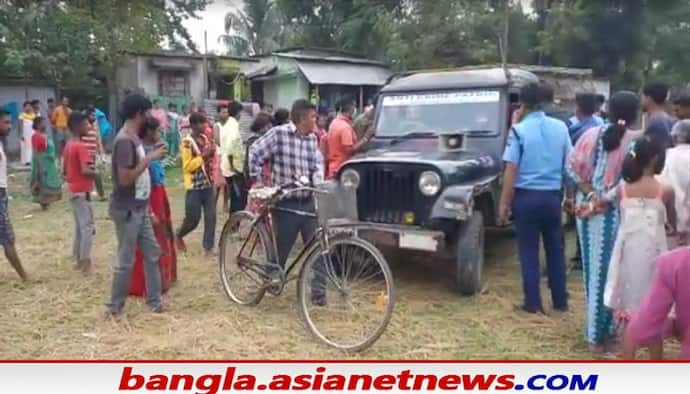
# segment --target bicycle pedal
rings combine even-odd
[[[256,260],[251,258],[240,256],[238,256],[238,264],[243,265],[259,265],[260,263]]]

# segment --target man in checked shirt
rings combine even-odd
[[[314,133],[317,115],[315,106],[305,99],[299,99],[294,102],[291,111],[291,122],[274,127],[252,144],[249,153],[249,171],[254,187],[260,187],[262,179],[261,175],[263,163],[271,163],[271,184],[277,186],[292,183],[305,176],[316,186],[324,182],[324,162]],[[274,216],[277,240],[278,262],[283,268],[290,251],[294,245],[299,231],[304,242],[308,242],[315,233],[316,222],[313,218],[282,211],[276,211]],[[303,194],[293,193],[277,205],[281,208],[306,212],[314,212],[314,197],[308,193]],[[324,305],[326,300],[323,284],[316,283],[312,285],[312,302],[317,305]]]

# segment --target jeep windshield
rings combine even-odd
[[[460,90],[430,93],[391,94],[383,96],[380,105],[380,111],[377,118],[377,137],[398,137],[422,135],[429,136],[452,133],[492,134],[498,130],[501,113],[500,108],[500,92],[496,90]]]

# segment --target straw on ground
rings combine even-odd
[[[65,199],[44,212],[25,195],[24,180],[17,176],[10,180],[12,188],[11,214],[17,237],[18,248],[27,269],[38,282],[22,285],[5,262],[0,265],[0,358],[63,359],[181,359],[260,359],[386,358],[401,359],[566,359],[590,357],[582,337],[582,284],[580,271],[571,273],[569,283],[572,309],[570,313],[533,316],[515,312],[514,305],[521,302],[521,289],[513,240],[508,235],[489,237],[485,290],[474,298],[461,298],[451,290],[450,268],[427,258],[391,259],[398,299],[392,322],[382,337],[371,349],[359,354],[344,354],[326,347],[312,338],[298,320],[295,291],[289,287],[280,298],[266,297],[259,306],[252,308],[237,307],[228,300],[220,287],[216,262],[201,257],[200,231],[193,232],[188,242],[189,253],[178,260],[178,281],[167,296],[171,310],[161,315],[149,314],[140,300],[130,299],[126,309],[126,319],[118,323],[103,318],[104,305],[110,293],[111,269],[115,247],[113,224],[107,218],[107,203],[94,202],[97,230],[94,257],[95,273],[87,279],[73,271],[71,258],[72,214]],[[168,188],[175,222],[179,224],[183,210],[183,190],[176,174],[171,174]],[[547,301],[549,292],[544,288],[544,296]]]

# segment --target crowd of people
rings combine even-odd
[[[552,101],[552,89],[544,84],[533,83],[522,87],[520,106],[515,111],[503,159],[506,163],[500,203],[500,219],[505,223],[512,217],[515,224],[525,301],[518,309],[530,313],[545,313],[540,292],[539,242],[543,238],[549,287],[553,309],[560,312],[568,309],[564,234],[561,219],[563,209],[575,217],[584,279],[585,301],[585,337],[591,351],[598,354],[620,350],[621,336],[624,356],[633,357],[637,348],[648,346],[651,358],[661,358],[664,335],[674,334],[683,340],[682,357],[690,359],[690,299],[686,291],[690,286],[690,168],[690,99],[687,95],[675,98],[673,111],[668,110],[668,87],[662,83],[651,83],[644,87],[642,101],[635,92],[623,91],[615,93],[608,102],[607,119],[601,118],[600,102],[594,94],[578,93],[576,117],[564,119],[546,112]],[[643,128],[636,127],[640,105],[644,111]]]
[[[586,314],[585,337],[593,353],[606,352],[624,334],[624,353],[631,357],[638,346],[649,346],[652,357],[661,357],[662,336],[671,331],[684,340],[683,357],[690,357],[690,247],[686,246],[690,238],[690,101],[686,96],[676,99],[675,118],[665,111],[668,88],[656,82],[645,87],[642,102],[644,128],[635,128],[641,99],[634,92],[616,92],[610,99],[605,113],[599,95],[578,93],[575,116],[561,118],[549,112],[554,92],[548,85],[534,83],[522,87],[519,106],[514,112],[503,159],[506,163],[499,213],[501,221],[515,223],[524,294],[521,310],[530,313],[545,313],[540,293],[539,242],[543,236],[548,279],[553,310],[568,311],[564,231],[560,221],[564,210],[575,218],[584,279]],[[253,208],[248,196],[251,188],[289,183],[304,176],[316,184],[333,179],[342,165],[374,138],[372,106],[356,117],[356,102],[347,98],[341,101],[338,112],[319,115],[315,106],[307,100],[296,100],[290,109],[252,109],[248,134],[240,127],[247,109],[235,102],[219,105],[215,122],[194,106],[178,114],[174,103],[165,109],[140,94],[129,94],[122,103],[123,125],[112,141],[109,175],[112,179],[109,215],[115,226],[117,249],[108,314],[119,317],[129,295],[145,296],[148,307],[155,312],[165,311],[161,295],[177,280],[176,254],[187,250],[184,238],[204,221],[202,246],[207,257],[217,255],[215,235],[218,199],[222,197],[224,213]],[[104,151],[96,108],[72,112],[67,97],[45,118],[31,109],[29,101],[22,118],[21,134],[32,149],[21,156],[32,165],[31,188],[34,199],[45,209],[61,198],[64,178],[75,222],[73,253],[75,268],[88,275],[93,265],[91,253],[95,231],[92,197],[105,198],[101,155]],[[280,203],[284,209],[275,216],[278,263],[283,266],[299,234],[308,240],[317,228],[314,220],[293,211],[314,211],[313,197],[296,193]],[[8,260],[22,279],[28,279],[14,246],[14,236],[7,207],[7,159],[0,148],[0,240]],[[185,211],[179,226],[175,231],[165,185],[166,179],[163,161],[171,150],[180,150]],[[312,303],[324,305],[325,293],[316,285],[312,292]],[[0,113],[0,134],[6,134],[10,127],[9,114]]]
[[[68,97],[63,97],[59,106],[49,105],[49,112],[46,117],[35,109],[41,106],[36,101],[28,102],[20,119],[22,142],[22,159],[31,164],[30,188],[35,202],[45,209],[62,198],[64,187],[73,211],[74,225],[73,250],[74,268],[88,275],[92,269],[92,252],[95,230],[92,202],[95,197],[107,201],[102,180],[106,177],[112,178],[109,215],[114,224],[118,244],[109,311],[110,315],[120,315],[127,295],[145,296],[152,311],[162,311],[161,294],[176,281],[176,253],[187,251],[184,238],[198,227],[203,216],[203,248],[206,256],[215,256],[217,252],[215,236],[218,198],[223,198],[223,211],[231,213],[247,208],[250,187],[283,183],[304,175],[323,181],[327,175],[332,178],[340,165],[359,150],[372,134],[369,130],[359,142],[354,122],[355,100],[344,100],[339,114],[317,116],[315,107],[306,100],[296,100],[292,109],[258,110],[255,105],[248,109],[237,101],[219,105],[215,122],[193,104],[180,115],[174,103],[165,111],[158,102],[137,94],[129,94],[123,102],[121,112],[125,122],[109,146],[110,160],[103,159],[106,154],[97,111],[92,105],[82,110],[71,110]],[[181,160],[182,179],[185,190],[184,214],[178,228],[174,231],[170,206],[165,187],[166,178],[163,160],[169,155],[171,149],[178,149]],[[315,228],[312,221],[288,213],[278,224],[279,252],[283,263],[296,238],[296,227],[306,236]],[[6,180],[0,185],[2,208],[1,239],[9,260],[23,279],[28,278],[14,249],[14,236],[7,211]],[[1,135],[9,132],[10,116],[3,112]],[[250,113],[249,133],[241,129],[242,115]],[[284,202],[304,206],[314,205],[309,199]],[[108,160],[111,168],[107,175],[104,166]],[[7,167],[3,150],[2,165]]]

